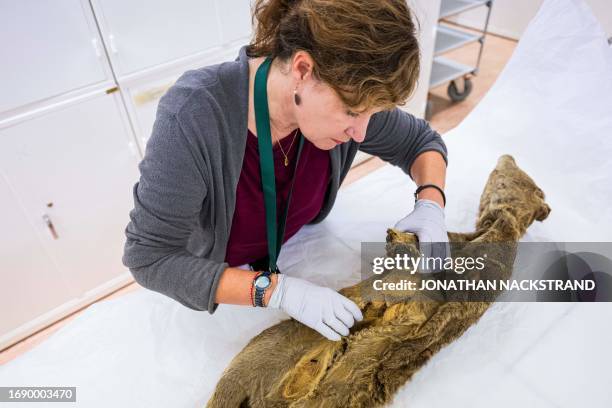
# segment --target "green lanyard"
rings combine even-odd
[[[297,165],[301,153],[303,142],[303,137],[300,131],[298,151],[291,184],[284,211],[283,216],[277,226],[276,195],[276,185],[272,148],[269,112],[267,94],[267,77],[272,60],[269,56],[260,66],[256,73],[254,85],[254,105],[260,161],[260,166],[266,216],[266,225],[268,246],[269,272],[279,273],[278,268],[276,264],[283,240],[287,215],[297,169]]]

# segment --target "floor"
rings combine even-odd
[[[443,134],[455,127],[462,121],[478,103],[492,85],[510,57],[516,45],[516,41],[489,34],[486,38],[478,75],[472,79],[473,85],[473,91],[466,100],[460,103],[454,104],[449,100],[446,94],[446,84],[440,86],[431,90],[430,99],[433,105],[432,116],[430,123],[431,127]],[[43,341],[56,331],[79,315],[88,305],[55,323],[41,330],[7,349],[0,351],[0,365],[5,363],[24,353]],[[343,188],[386,164],[378,158],[374,157],[358,165],[349,172],[341,188]],[[474,43],[457,50],[449,52],[445,56],[462,63],[474,65],[478,55],[479,43]],[[110,299],[141,288],[137,283],[134,282],[126,286],[98,300],[98,301]]]

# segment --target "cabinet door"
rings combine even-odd
[[[198,58],[194,58],[187,63],[181,64],[152,72],[130,81],[122,87],[125,102],[142,152],[145,152],[146,144],[152,132],[158,105],[160,99],[176,81],[182,75],[187,71],[207,66],[235,60],[242,44],[235,43],[226,47],[220,52],[212,52]]]
[[[32,102],[59,95],[83,87],[101,82],[112,77],[106,63],[93,16],[86,0],[62,0],[46,1],[24,0],[0,0],[0,50],[1,54],[0,73],[0,112],[8,111]]]
[[[100,95],[55,110],[49,113],[1,130],[0,168],[22,204],[29,220],[46,250],[70,283],[82,295],[128,272],[121,261],[125,239],[124,230],[129,220],[129,212],[133,206],[132,188],[138,177],[137,165],[139,157],[127,125],[118,93]]]
[[[128,1],[116,0],[92,0],[109,52],[115,71],[120,76],[197,53],[221,44],[220,31],[215,0],[132,0]]]
[[[152,79],[143,84],[125,88],[124,90],[128,96],[127,104],[131,110],[135,130],[139,138],[140,147],[141,151],[145,151],[147,142],[152,132],[153,126],[156,116],[159,100],[176,81],[183,72],[175,72],[175,73]]]
[[[23,210],[2,174],[0,173],[0,333],[0,349],[13,335],[8,334],[16,330],[22,325],[59,306],[77,294],[60,273],[53,260],[46,253]]]

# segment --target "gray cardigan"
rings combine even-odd
[[[125,230],[126,238],[122,261],[141,286],[168,296],[189,308],[214,313],[218,306],[214,299],[221,275],[228,265],[224,260],[235,207],[237,185],[241,171],[247,135],[249,69],[246,46],[242,46],[235,60],[186,71],[160,100],[151,136],[147,143],[144,158],[139,164],[140,178],[133,188],[134,208],[129,212],[130,220]],[[411,177],[408,170],[417,156],[425,151],[436,150],[447,160],[447,149],[440,135],[429,127],[428,122],[396,108],[374,114],[370,119],[364,140],[361,144],[352,140],[331,149],[331,177],[322,210],[310,224],[319,223],[328,215],[335,201],[339,187],[345,177],[358,150],[374,155],[400,168]]]

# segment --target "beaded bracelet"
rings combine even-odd
[[[252,283],[251,281],[250,292],[250,297],[251,303],[253,307],[257,307],[256,306],[254,299],[255,286],[253,282],[259,275],[259,273],[256,273],[254,276],[253,281]]]

